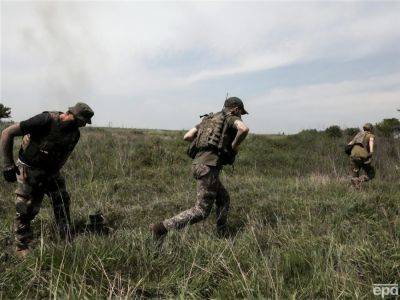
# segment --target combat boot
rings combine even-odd
[[[27,247],[25,248],[16,247],[15,250],[15,254],[19,259],[23,260],[29,255],[30,251],[31,250]]]
[[[159,223],[154,223],[150,224],[149,228],[152,233],[154,239],[158,241],[164,238],[168,232],[168,231],[162,222],[157,222]]]
[[[359,182],[359,178],[357,177],[352,177],[351,179],[351,183],[355,188],[357,186]]]
[[[359,177],[360,182],[363,183],[361,182],[366,182],[370,180],[370,179],[367,175],[363,175]]]
[[[352,179],[351,177],[351,182],[353,187],[357,189],[360,189],[361,187],[362,182],[361,181],[359,177],[353,177]]]

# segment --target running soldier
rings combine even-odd
[[[60,234],[62,238],[70,238],[70,197],[66,189],[65,180],[60,171],[80,138],[79,128],[91,123],[94,113],[88,105],[83,103],[78,103],[65,113],[59,112],[44,112],[20,123],[16,123],[3,130],[1,138],[1,150],[4,160],[3,174],[6,181],[11,182],[19,181],[16,191],[16,215],[14,225],[14,229],[16,244],[16,254],[21,257],[25,257],[29,252],[33,236],[31,228],[31,222],[40,210],[42,200],[45,194],[51,199],[56,223]],[[23,136],[17,163],[13,160],[13,143],[16,136]]]
[[[197,201],[193,207],[171,218],[158,223],[154,223],[150,225],[150,229],[155,239],[159,240],[165,236],[170,229],[183,229],[186,225],[196,223],[208,217],[215,201],[216,207],[216,220],[218,232],[223,232],[226,226],[230,202],[230,198],[228,192],[219,179],[219,175],[223,166],[229,164],[233,164],[240,145],[249,132],[249,128],[242,122],[241,115],[247,114],[242,101],[236,97],[230,97],[225,102],[222,111],[201,116],[203,118],[200,124],[188,131],[184,136],[184,140],[191,142],[191,146],[189,147],[188,154],[193,159],[192,168],[192,173],[197,182]]]
[[[350,159],[352,171],[352,176],[351,181],[352,185],[358,187],[364,182],[372,180],[375,176],[375,170],[372,164],[372,159],[376,145],[375,144],[375,136],[373,133],[373,125],[370,123],[366,123],[363,127],[363,131],[359,132],[352,140],[348,145],[349,149],[351,149],[350,155]],[[364,170],[365,174],[360,177],[360,170]]]

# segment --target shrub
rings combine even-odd
[[[399,127],[400,125],[400,121],[396,118],[393,118],[389,119],[385,119],[376,125],[376,127],[379,133],[383,136],[388,137],[392,135],[394,133],[395,129]]]
[[[8,107],[7,107],[0,103],[0,121],[1,119],[10,118],[11,116],[11,109]]]
[[[328,127],[325,131],[326,135],[333,138],[339,138],[343,136],[342,131],[340,127],[336,125],[335,125]]]
[[[360,130],[359,128],[353,127],[351,128],[346,128],[344,131],[345,135],[349,137],[352,137],[356,135]]]

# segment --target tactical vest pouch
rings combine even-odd
[[[350,156],[351,155],[351,151],[352,151],[354,145],[352,144],[348,145],[347,144],[344,148],[345,155],[346,154]]]
[[[198,148],[196,146],[196,140],[193,140],[189,146],[187,150],[187,154],[190,158],[194,159],[195,158],[197,153],[198,153]]]
[[[50,112],[52,119],[51,124],[49,124],[49,131],[41,135],[31,136],[33,135],[28,135],[24,136],[22,146],[21,146],[19,155],[22,161],[31,166],[37,168],[52,172],[57,171],[62,167],[75,146],[79,139],[79,130],[77,130],[66,132],[62,130],[59,120],[59,113],[55,112]]]
[[[22,146],[20,150],[20,156],[22,160],[30,166],[35,167],[43,166],[46,162],[48,158],[45,152],[41,151],[41,147],[35,142],[31,140],[29,135],[23,137],[23,142]]]
[[[218,150],[221,144],[221,140],[224,138],[222,133],[226,117],[225,112],[219,112],[217,113],[211,113],[204,115],[202,120],[199,126],[197,134],[194,140],[187,149],[187,153],[189,157],[194,158],[199,151],[206,150]]]
[[[30,166],[37,168],[40,168],[45,170],[49,170],[57,169],[58,165],[53,163],[56,159],[50,152],[46,150],[46,147],[41,147],[37,144],[32,141],[25,151],[20,150],[20,156],[23,161]]]

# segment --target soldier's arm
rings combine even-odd
[[[186,132],[186,134],[184,136],[184,140],[187,141],[193,141],[197,134],[198,129],[195,127]]]
[[[1,150],[1,154],[3,155],[4,168],[9,168],[13,166],[14,166],[13,151],[14,137],[23,135],[19,123],[15,123],[2,131],[1,138],[0,146]]]
[[[375,140],[372,136],[369,141],[369,147],[370,153],[371,155],[374,151],[374,146],[375,142],[373,141]]]
[[[249,131],[249,128],[240,120],[236,120],[234,123],[235,128],[236,126],[237,132],[236,136],[232,144],[232,149],[236,152],[238,152],[239,148],[239,147],[242,142],[246,137]]]

